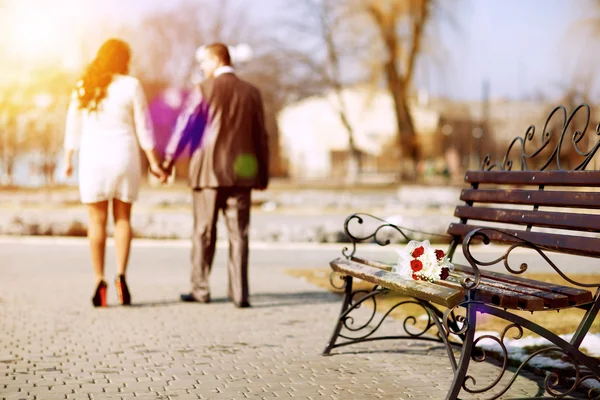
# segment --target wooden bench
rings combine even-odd
[[[450,244],[446,253],[456,267],[448,279],[434,283],[404,279],[392,271],[392,265],[356,256],[357,244],[368,240],[385,246],[391,242],[378,237],[384,228],[395,230],[405,238],[410,237],[405,229],[366,214],[353,214],[346,219],[345,231],[351,241],[352,249],[344,249],[343,256],[332,261],[330,268],[343,279],[344,300],[331,338],[324,352],[327,356],[334,348],[372,340],[415,338],[438,341],[444,344],[454,375],[446,399],[456,399],[461,391],[499,396],[509,390],[515,379],[499,384],[509,366],[509,355],[505,343],[508,330],[518,340],[526,329],[550,341],[554,346],[538,350],[516,370],[515,377],[532,358],[554,352],[575,371],[573,375],[557,370],[545,380],[545,390],[549,395],[557,397],[585,388],[584,381],[600,381],[600,367],[598,359],[589,356],[579,349],[600,308],[600,277],[596,283],[581,283],[570,277],[578,272],[576,256],[591,257],[600,266],[600,170],[587,170],[600,146],[600,141],[589,150],[578,148],[579,163],[567,171],[562,167],[566,145],[577,146],[585,133],[586,123],[581,132],[570,134],[575,114],[586,114],[589,124],[590,108],[582,104],[568,117],[564,107],[557,107],[551,114],[544,128],[551,125],[552,119],[565,115],[557,136],[553,138],[552,132],[542,132],[542,147],[531,152],[528,148],[536,130],[530,126],[524,138],[515,138],[501,163],[493,164],[487,156],[480,171],[467,171],[465,181],[469,187],[462,190],[454,215],[458,220],[449,225],[447,231]],[[513,311],[547,312],[566,309],[584,309],[578,328],[568,342],[555,333],[552,326],[543,327]],[[503,351],[498,356],[501,363],[498,379],[478,387],[468,372],[470,367],[486,358],[480,342],[483,338],[495,341]],[[405,332],[395,335],[375,336],[390,311],[409,303],[417,305],[423,310],[423,318],[409,317],[404,320]],[[513,262],[527,252],[537,257],[536,271],[557,273],[565,281],[560,286],[525,277],[528,264]],[[475,336],[479,319],[485,313],[506,321],[506,328],[496,337],[485,335],[479,339]],[[411,301],[402,300],[383,314],[377,314],[377,299],[390,291],[410,297]],[[484,261],[477,251],[489,243],[505,245],[506,250],[499,258]],[[378,222],[372,233],[360,236],[352,232],[352,226],[361,227],[368,217]],[[357,309],[369,301],[373,306],[364,324],[358,322]],[[353,278],[375,285],[372,290],[353,289]],[[567,254],[569,262],[558,265],[551,258],[554,253]],[[406,326],[424,318],[424,328],[412,333]],[[466,261],[463,266],[455,260],[455,249],[460,249]],[[491,265],[502,266],[505,272],[491,271]],[[531,168],[537,157],[542,158],[537,169]],[[589,397],[600,396],[598,390],[589,390]],[[516,162],[511,160],[516,150]]]

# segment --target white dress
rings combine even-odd
[[[80,198],[83,203],[91,203],[115,199],[130,203],[134,202],[137,198],[142,177],[140,149],[151,150],[155,145],[152,126],[145,96],[139,81],[131,76],[115,75],[108,87],[106,96],[100,103],[97,111],[91,112],[79,109],[76,97],[72,99],[67,116],[64,146],[65,150],[79,150],[79,163],[78,174]]]

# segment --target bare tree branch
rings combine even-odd
[[[412,20],[412,42],[407,63],[406,70],[403,79],[403,86],[408,86],[412,80],[416,60],[421,51],[421,45],[423,41],[423,32],[428,21],[430,12],[429,7],[431,6],[429,1],[422,0],[415,2],[411,0],[411,8],[416,8],[411,12],[413,13]]]

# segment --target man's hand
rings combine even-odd
[[[267,189],[269,181],[269,177],[268,175],[264,173],[260,173],[258,183],[255,188],[256,189],[260,191],[263,191]]]
[[[263,191],[267,189],[268,185],[266,182],[259,182],[257,186],[255,188],[256,190]]]
[[[164,172],[168,175],[170,175],[172,174],[173,164],[172,160],[165,159],[161,164],[161,167]]]
[[[162,184],[166,183],[168,178],[168,174],[157,164],[150,164],[150,172],[159,179]]]

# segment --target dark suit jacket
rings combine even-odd
[[[179,156],[189,144],[191,153],[189,177],[189,183],[192,188],[243,187],[262,189],[267,188],[269,177],[269,158],[268,137],[265,127],[263,105],[259,90],[249,83],[239,78],[234,73],[225,73],[216,77],[208,79],[201,83],[191,100],[189,105],[180,117],[166,150],[166,159],[170,163]]]

